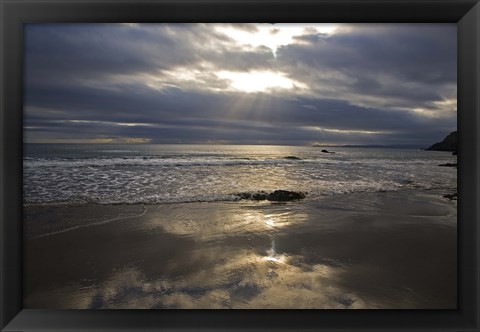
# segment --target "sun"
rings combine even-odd
[[[302,83],[288,78],[285,74],[280,72],[266,71],[235,72],[229,71],[221,71],[215,74],[220,78],[230,81],[230,86],[231,90],[239,91],[248,93],[259,92],[263,92],[281,89],[286,90],[297,88],[303,89],[306,86]]]
[[[264,24],[255,24],[256,31],[249,31],[238,29],[233,26],[228,26],[220,25],[216,27],[216,30],[227,35],[240,45],[257,47],[260,46],[265,46],[271,49],[274,55],[276,55],[277,49],[283,45],[287,45],[295,42],[294,40],[295,36],[299,36],[307,32],[314,33],[330,34],[334,33],[337,28],[337,24],[322,23],[312,24],[278,23],[274,24],[262,23]]]

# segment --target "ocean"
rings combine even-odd
[[[357,148],[337,147],[325,148],[336,153],[324,153],[320,147],[223,145],[91,144],[26,144],[24,151],[24,205],[57,203],[71,204],[86,203],[109,204],[153,204],[218,201],[232,201],[240,199],[239,193],[270,192],[279,189],[305,192],[307,199],[313,199],[326,195],[340,195],[345,193],[396,191],[402,189],[410,189],[456,191],[457,181],[457,168],[437,166],[442,163],[456,162],[456,157],[447,152],[427,151],[412,149]]]

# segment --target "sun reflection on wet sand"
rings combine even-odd
[[[204,240],[212,240],[220,238],[245,235],[254,236],[266,235],[275,232],[279,232],[293,224],[300,225],[308,220],[308,214],[297,211],[288,206],[280,206],[266,202],[233,202],[220,204],[216,203],[197,206],[194,216],[187,210],[189,205],[178,205],[155,207],[148,208],[151,212],[147,217],[147,222],[137,225],[146,231],[160,229],[183,236],[192,236]],[[156,209],[162,210],[161,214],[156,212]]]
[[[271,215],[267,215],[266,217],[265,215],[265,223],[266,225],[271,227],[275,227],[275,220]]]
[[[279,263],[285,263],[287,258],[285,255],[277,255],[269,253],[269,255],[262,258],[265,260],[270,262]]]
[[[271,246],[267,251],[267,256],[263,257],[263,259],[270,262],[279,263],[285,263],[287,259],[287,255],[281,254],[280,255],[276,253],[275,241],[275,237],[272,233],[271,238]]]

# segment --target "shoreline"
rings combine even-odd
[[[355,193],[289,202],[240,201],[134,205],[35,206],[24,208],[25,246],[25,308],[306,308],[418,308],[447,309],[456,307],[456,202],[442,197],[443,191],[425,191],[406,190],[380,193]]]

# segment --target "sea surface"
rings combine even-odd
[[[239,200],[239,193],[264,191],[269,192],[279,189],[305,192],[308,200],[327,195],[339,195],[358,192],[386,192],[407,189],[457,191],[457,168],[437,166],[440,164],[456,162],[456,157],[449,152],[426,151],[413,149],[356,148],[338,147],[325,148],[336,153],[323,153],[321,147],[223,145],[89,144],[26,144],[24,148],[23,171],[24,205],[93,203],[102,204],[156,204],[188,202],[230,201]]]

